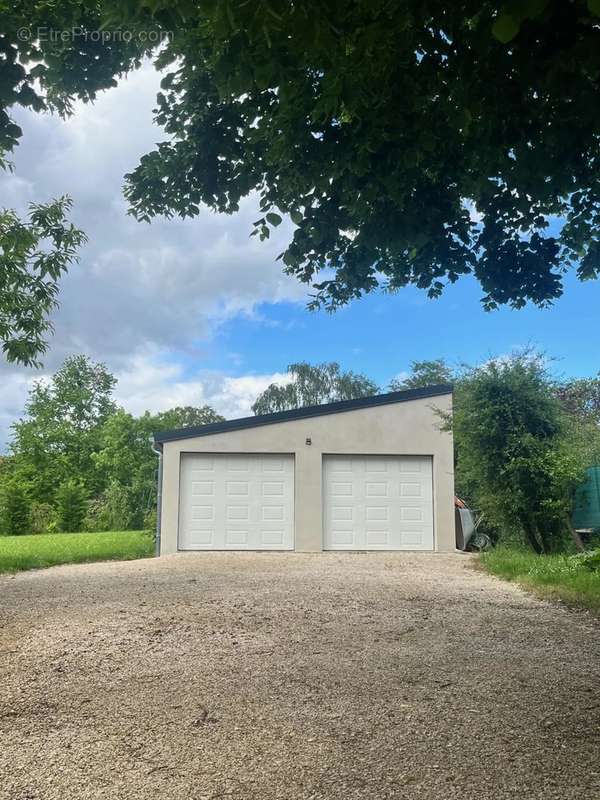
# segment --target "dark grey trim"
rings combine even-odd
[[[383,394],[314,406],[300,408],[271,414],[254,416],[203,425],[198,427],[190,427],[154,433],[154,442],[159,443],[190,438],[256,427],[284,422],[345,412],[354,410],[451,394],[454,388],[451,384],[438,385]]]

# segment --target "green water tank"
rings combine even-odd
[[[600,465],[589,468],[586,472],[586,481],[576,489],[574,508],[572,519],[573,526],[577,529],[600,529]]]

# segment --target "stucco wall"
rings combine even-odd
[[[428,455],[433,457],[434,539],[436,551],[455,550],[454,509],[453,444],[451,433],[440,431],[440,420],[434,409],[451,410],[451,394],[359,409],[334,414],[167,442],[163,446],[163,487],[161,525],[161,554],[177,552],[180,457],[185,452],[228,453],[289,453],[295,456],[295,550],[304,552],[321,551],[323,539],[322,495],[322,454],[409,455]],[[312,445],[306,445],[306,438],[311,438]]]

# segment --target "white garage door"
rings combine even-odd
[[[323,465],[324,483],[324,509],[325,549],[334,550],[433,550],[432,461],[430,457],[396,456],[325,456]]]
[[[179,550],[292,550],[294,545],[294,461],[291,455],[259,455],[183,454],[180,479]]]

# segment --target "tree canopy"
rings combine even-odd
[[[147,412],[137,417],[118,407],[114,400],[115,378],[104,364],[95,362],[83,355],[69,356],[55,374],[34,384],[30,391],[23,417],[14,424],[9,456],[0,456],[0,533],[45,532],[56,527],[62,530],[87,529],[96,530],[140,528],[148,523],[148,516],[154,514],[157,486],[157,457],[152,448],[152,434],[158,431],[219,421],[224,419],[207,405],[175,407],[155,414]]]
[[[411,361],[411,370],[409,374],[402,378],[398,377],[391,380],[389,387],[391,391],[397,391],[430,386],[438,384],[451,384],[455,377],[455,371],[442,359],[432,359],[434,360]]]
[[[31,390],[26,404],[24,417],[14,424],[11,449],[23,480],[31,485],[32,499],[42,502],[52,501],[59,484],[74,478],[80,480],[89,492],[99,491],[101,484],[94,463],[93,455],[100,445],[102,427],[117,408],[111,397],[116,381],[104,364],[93,362],[84,356],[73,356],[66,359],[63,365],[50,379],[36,382]]]
[[[159,431],[220,421],[225,419],[208,406],[196,407],[187,406],[174,408],[157,414],[146,412],[138,418],[120,408],[107,420],[102,429],[99,448],[94,457],[94,465],[101,475],[103,486],[117,485],[126,492],[126,502],[130,519],[139,525],[143,523],[144,514],[153,508],[156,499],[157,469],[157,458],[151,447],[152,435]]]
[[[560,383],[556,389],[556,394],[568,412],[574,415],[583,421],[600,427],[600,372],[596,377],[574,379]]]
[[[376,394],[379,389],[376,383],[363,374],[342,370],[337,362],[331,362],[314,365],[304,362],[288,365],[289,382],[285,383],[271,383],[258,397],[252,407],[254,414],[265,414],[308,406],[363,397]]]
[[[600,266],[600,162],[596,154],[600,129],[600,21],[598,0],[508,0],[503,4],[475,0],[447,3],[434,0],[270,0],[261,3],[242,0],[141,0],[127,5],[112,0],[87,4],[22,2],[2,7],[4,65],[1,88],[0,142],[9,151],[21,134],[6,112],[14,104],[70,112],[73,98],[90,99],[152,51],[149,32],[166,36],[155,60],[164,75],[155,113],[167,136],[127,177],[126,193],[135,216],[148,220],[158,214],[196,216],[203,205],[232,214],[249,192],[259,193],[261,212],[254,230],[263,239],[288,214],[296,228],[281,258],[286,271],[316,288],[312,305],[335,308],[380,286],[392,291],[413,283],[437,297],[448,283],[470,273],[481,283],[485,308],[506,304],[519,308],[529,301],[544,306],[562,294],[564,273],[574,267],[580,279],[597,278]],[[21,25],[63,28],[78,24],[83,32],[127,30],[132,36],[100,40],[81,35],[59,42],[18,39]]]

